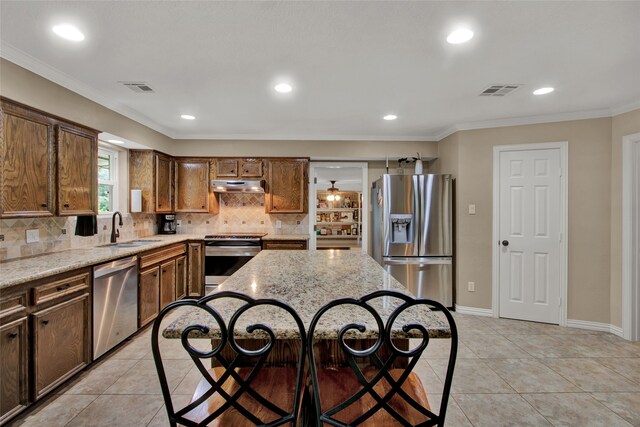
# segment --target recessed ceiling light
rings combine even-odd
[[[189,120],[195,120],[195,116],[187,114],[183,114],[180,116],[182,119]]]
[[[120,140],[112,139],[108,140],[109,143],[118,144],[125,144],[125,142]]]
[[[275,86],[274,85],[274,90],[275,90],[280,93],[288,93],[292,91],[292,87],[290,84],[286,83],[280,83]]]
[[[462,28],[456,30],[449,34],[447,38],[447,42],[451,44],[459,44],[464,43],[468,41],[473,38],[474,34],[472,31],[466,28]]]
[[[384,120],[390,121],[395,120],[397,119],[397,115],[392,114],[388,114],[383,117]]]
[[[77,42],[85,40],[84,34],[76,27],[70,24],[61,24],[53,27],[52,29],[54,33],[63,38],[68,40]]]
[[[533,93],[535,95],[542,95],[550,93],[554,91],[554,88],[552,87],[545,87],[534,90]]]

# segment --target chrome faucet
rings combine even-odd
[[[123,224],[122,217],[120,212],[116,211],[113,215],[112,220],[112,230],[110,240],[111,243],[116,243],[119,236],[119,231],[116,227],[115,222],[116,214],[119,218],[119,226],[123,226]]]

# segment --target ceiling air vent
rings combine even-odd
[[[117,83],[123,84],[126,87],[137,93],[154,93],[154,91],[147,83],[143,82],[142,82],[121,81]]]
[[[498,96],[502,97],[516,90],[522,86],[522,84],[496,84],[488,87],[481,92],[478,96]]]

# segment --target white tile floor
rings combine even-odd
[[[629,342],[610,334],[519,321],[455,314],[460,333],[460,346],[447,418],[447,426],[631,426],[640,426],[640,342]],[[78,379],[17,420],[15,426],[168,426],[150,348],[150,332],[148,328],[116,352],[81,374]],[[199,378],[190,361],[177,351],[179,340],[169,340],[162,346],[176,357],[167,373],[177,399],[187,401]],[[448,349],[447,340],[433,340],[416,369],[427,390],[441,390]],[[429,397],[434,409],[439,403],[440,395],[430,392]]]

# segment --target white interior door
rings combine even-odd
[[[561,212],[561,169],[560,149],[528,149],[499,152],[499,217],[498,222],[500,245],[498,258],[499,266],[499,316],[503,317],[559,324],[560,318],[560,270],[562,217]]]

